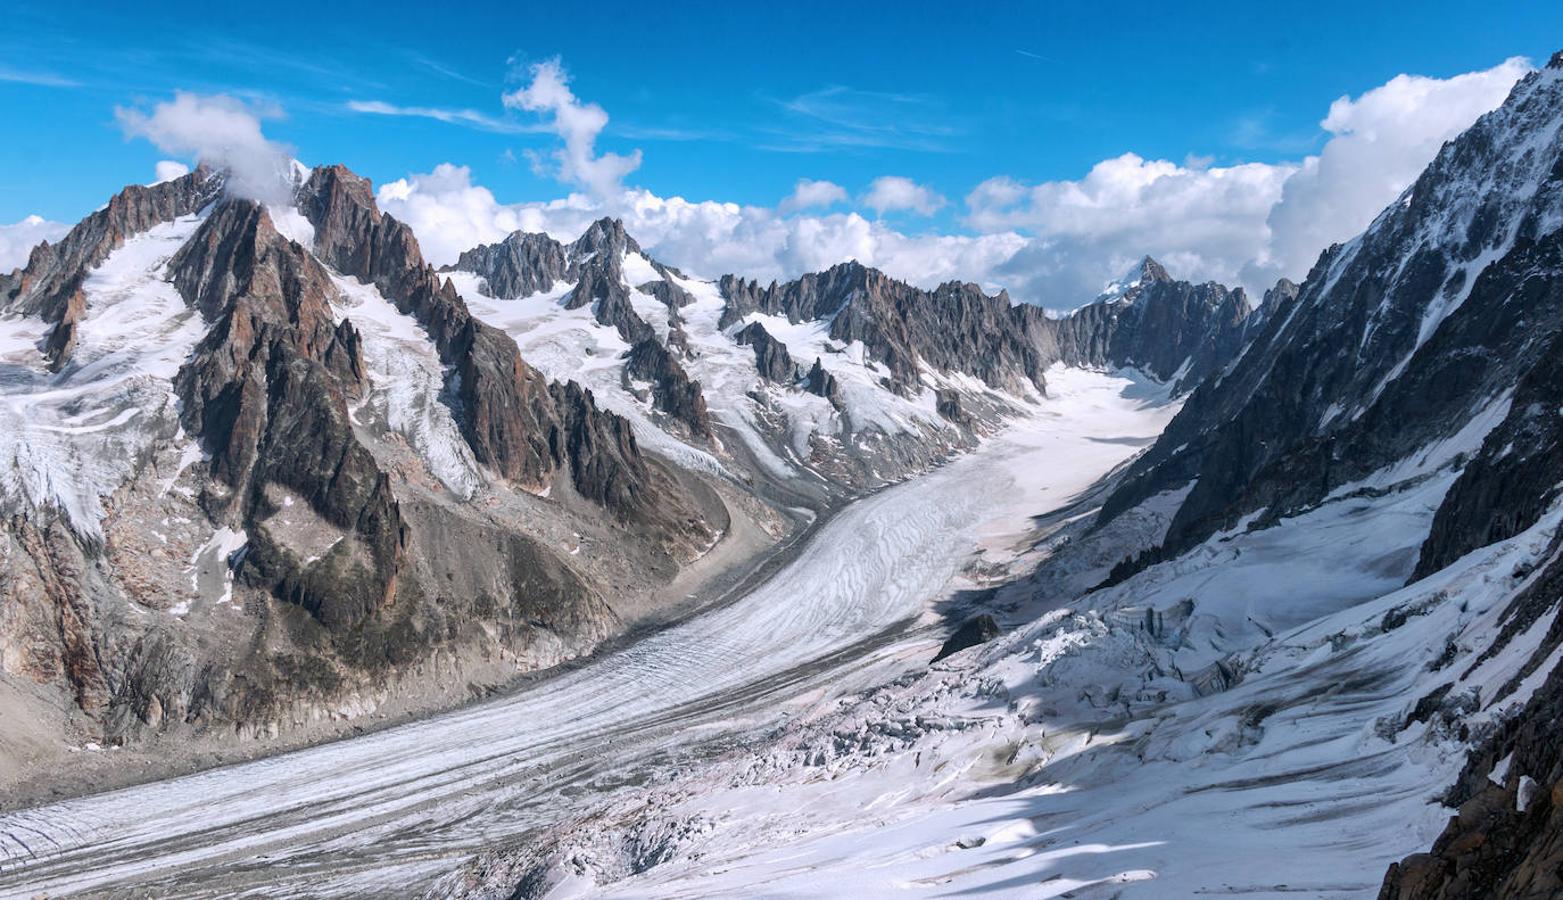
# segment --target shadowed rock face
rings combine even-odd
[[[1550,492],[1548,424],[1526,432],[1525,411],[1554,390],[1541,373],[1529,374],[1548,357],[1563,325],[1556,225],[1563,213],[1563,72],[1556,63],[1520,82],[1506,104],[1446,146],[1413,186],[1358,239],[1326,251],[1296,294],[1280,285],[1242,359],[1200,387],[1103,508],[1107,519],[1154,494],[1195,482],[1166,535],[1165,552],[1183,550],[1256,509],[1269,522],[1461,430],[1479,410],[1510,395],[1530,397],[1481,451],[1488,459],[1469,469],[1441,509],[1420,571],[1429,571],[1468,550],[1526,527],[1540,510],[1538,503],[1514,502],[1510,492]],[[1511,436],[1523,454],[1515,460],[1498,460]]]
[[[1230,290],[1217,283],[1194,284],[1173,279],[1155,259],[1145,257],[1134,276],[1114,283],[1113,290],[1059,320],[1047,317],[1041,310],[1028,307],[1021,311],[1027,331],[1046,361],[1095,368],[1133,367],[1160,381],[1175,381],[1174,393],[1186,393],[1235,358],[1254,332],[1260,313],[1251,309],[1243,289]],[[1267,297],[1284,295],[1289,282],[1282,282]]]
[[[335,291],[328,275],[305,249],[277,234],[264,208],[248,201],[225,200],[170,262],[171,280],[186,300],[214,324],[176,380],[186,426],[211,456],[211,471],[227,491],[207,490],[202,502],[218,521],[236,516],[251,539],[238,571],[243,579],[307,610],[329,628],[340,632],[355,627],[393,599],[406,534],[388,479],[353,433],[346,402],[365,388],[359,338],[349,322],[333,325],[330,300]],[[274,536],[267,522],[278,510],[268,493],[276,484],[305,499],[316,514],[349,535],[320,560],[304,561]]]
[[[792,358],[785,344],[773,338],[758,321],[745,326],[733,336],[738,345],[753,346],[756,358],[756,366],[761,376],[770,381],[782,384],[794,384],[801,376],[800,370]]]
[[[106,206],[84,218],[56,245],[43,243],[34,248],[25,267],[8,275],[0,275],[0,311],[39,317],[53,326],[42,349],[51,368],[58,370],[66,364],[75,345],[78,324],[85,311],[86,300],[81,285],[90,272],[130,238],[153,227],[199,211],[222,194],[223,179],[204,166],[177,179],[149,186],[131,185],[113,197]]]
[[[637,342],[629,352],[624,370],[626,378],[651,382],[654,405],[684,427],[690,436],[707,440],[711,435],[710,417],[698,382],[693,381],[668,348],[652,336]]]
[[[474,318],[454,288],[423,261],[416,241],[407,225],[377,211],[368,182],[339,166],[318,168],[300,191],[300,207],[315,226],[317,250],[347,274],[373,284],[402,311],[412,315],[431,333],[443,361],[455,370],[454,386],[461,413],[457,418],[476,458],[511,479],[538,490],[546,488],[560,468],[570,473],[577,492],[604,504],[622,518],[649,521],[661,515],[650,507],[665,488],[654,486],[628,425],[614,414],[598,409],[586,390],[551,390],[543,376],[524,361],[514,341],[505,333]],[[600,250],[613,247],[615,236],[611,228],[596,228],[576,244]],[[575,459],[575,453],[600,454],[605,458]],[[533,248],[547,260],[551,253],[533,241]],[[633,316],[626,296],[623,307]],[[634,319],[649,334],[649,325]]]
[[[785,317],[793,323],[831,317],[830,338],[843,342],[863,341],[870,358],[888,367],[890,384],[901,393],[915,393],[919,388],[919,363],[941,372],[971,374],[993,387],[1022,392],[1025,388],[1046,389],[1042,371],[1047,367],[1006,294],[987,296],[975,284],[948,283],[931,292],[920,290],[853,261],[782,284],[764,286],[729,275],[718,281],[725,303],[719,325],[725,328],[756,312]]]
[[[569,270],[563,245],[544,234],[516,231],[497,244],[483,245],[463,252],[451,269],[483,274],[485,291],[491,296],[508,299],[521,298],[549,289],[556,282],[568,279]]]
[[[1563,718],[1563,668],[1555,668],[1518,716],[1505,723],[1470,759],[1448,802],[1458,810],[1428,852],[1414,854],[1390,865],[1379,894],[1380,900],[1476,900],[1480,898],[1552,898],[1563,895],[1563,743],[1558,732]],[[1510,760],[1503,785],[1493,783],[1486,775],[1505,757]]]
[[[823,367],[821,359],[817,357],[813,365],[804,379],[804,389],[813,394],[829,400],[833,407],[840,411],[844,409],[844,404],[839,384],[836,378]]]
[[[991,641],[1001,633],[999,626],[990,614],[983,613],[966,620],[946,641],[931,662],[936,663],[955,653]]]

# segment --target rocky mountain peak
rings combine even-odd
[[[500,243],[482,245],[463,252],[455,264],[444,267],[443,271],[467,271],[482,275],[484,290],[491,296],[513,299],[525,297],[549,289],[557,282],[569,279],[571,270],[564,246],[546,234],[518,231],[508,234]]]
[[[579,238],[568,246],[569,256],[572,262],[578,261],[590,255],[597,255],[618,258],[627,253],[641,253],[641,246],[626,232],[622,219],[603,217],[593,222]]]
[[[1168,282],[1173,280],[1164,267],[1151,256],[1145,255],[1138,265],[1138,274],[1139,280],[1142,284],[1152,282]]]
[[[161,224],[196,213],[221,196],[224,182],[222,174],[204,166],[183,176],[153,185],[129,185],[70,230],[57,244],[35,247],[26,266],[0,278],[0,311],[37,316],[52,327],[42,347],[51,368],[59,369],[67,363],[76,344],[78,322],[85,314],[86,299],[82,286],[88,274],[131,238]]]
[[[1173,279],[1162,265],[1150,256],[1146,255],[1126,271],[1122,276],[1107,283],[1093,302],[1100,303],[1110,303],[1120,301],[1133,301],[1139,297],[1143,291],[1153,285],[1174,283]]]

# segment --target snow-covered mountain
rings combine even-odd
[[[658,262],[613,218],[596,221],[573,243],[518,232],[433,270],[408,227],[377,208],[369,183],[341,166],[293,169],[289,205],[233,197],[219,171],[126,190],[0,283],[5,572],[0,577],[0,713],[27,726],[0,743],[18,797],[66,738],[220,750],[238,736],[297,743],[510,687],[520,674],[655,631],[620,654],[455,714],[280,760],[0,818],[0,853],[66,889],[123,884],[144,863],[177,889],[203,892],[169,871],[197,863],[253,887],[256,847],[283,855],[277,879],[335,876],[323,858],[354,857],[336,892],[416,883],[437,896],[737,895],[762,882],[779,895],[961,893],[1443,897],[1552,896],[1561,892],[1563,641],[1563,379],[1563,53],[1459,138],[1359,237],[1325,252],[1302,285],[1281,281],[1256,305],[1240,290],[1178,281],[1149,256],[1085,307],[1063,318],[956,281],[925,291],[853,262],[767,286],[734,274],[706,282]],[[304,778],[330,808],[294,794]]]
[[[874,894],[908,890],[1053,896],[1289,895],[1402,898],[1551,897],[1563,895],[1563,541],[1563,424],[1563,53],[1516,85],[1506,103],[1445,146],[1423,175],[1358,238],[1326,251],[1302,285],[1278,284],[1257,309],[1207,297],[1215,334],[1233,335],[1153,446],[1076,503],[1046,516],[1014,544],[1030,574],[995,587],[975,580],[960,613],[992,616],[1003,636],[978,621],[930,667],[885,662],[877,685],[801,711],[766,735],[598,806],[571,827],[486,855],[441,888],[465,895],[551,896],[589,889],[603,896],[724,895],[760,882],[777,895]],[[1169,291],[1155,263],[1147,261],[1056,334],[1091,321],[1152,322],[1149,309],[1200,289]],[[1173,378],[1152,355],[1126,350],[1124,359]]]
[[[446,273],[425,265],[411,230],[377,208],[369,183],[342,166],[291,169],[292,203],[266,205],[229,194],[223,173],[204,168],[162,184],[130,187],[0,282],[0,351],[5,363],[0,501],[7,515],[0,654],[18,715],[59,708],[50,727],[96,743],[237,732],[303,742],[375,718],[446,705],[595,648],[639,622],[676,614],[688,599],[757,565],[820,514],[862,494],[934,467],[1010,421],[1046,411],[1048,367],[1137,365],[1140,348],[1094,332],[1125,318],[1088,312],[1062,323],[963,283],[924,292],[854,263],[767,288],[737,277],[701,282],[651,259],[616,220],[602,219],[569,245],[525,233],[468,252]],[[1186,376],[1186,360],[1236,352],[1213,322],[1226,292],[1213,286],[1168,307],[1182,334],[1151,374]]]

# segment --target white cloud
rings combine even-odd
[[[1098,163],[1083,178],[1028,185],[1003,176],[981,183],[967,197],[967,224],[981,231],[1019,230],[1035,239],[991,276],[1030,300],[1056,306],[1072,306],[1106,280],[1147,253],[1160,259],[1176,277],[1241,284],[1257,295],[1282,275],[1301,280],[1325,246],[1354,236],[1415,179],[1444,143],[1502,102],[1515,81],[1530,68],[1517,57],[1488,70],[1441,79],[1401,75],[1355,99],[1343,97],[1334,102],[1321,125],[1331,136],[1319,154],[1289,163],[1208,167],[1207,161],[1193,158],[1183,165],[1164,160],[1147,160],[1130,153]]]
[[[1050,306],[1069,307],[1093,296],[1103,283],[1146,254],[1155,255],[1177,278],[1229,280],[1250,260],[1263,251],[1268,241],[1266,218],[1296,166],[1251,164],[1228,167],[1192,168],[1164,160],[1148,160],[1131,153],[1098,163],[1080,180],[1024,185],[1010,178],[993,178],[978,185],[967,197],[967,223],[982,231],[1019,230],[1035,238],[1028,247],[1002,267],[1001,278],[1025,286],[1027,299]]]
[[[531,84],[502,96],[505,107],[552,115],[551,126],[565,143],[555,154],[558,178],[584,188],[600,199],[607,200],[618,196],[623,178],[640,166],[641,154],[638,149],[628,155],[596,152],[595,141],[608,122],[608,114],[596,103],[582,103],[569,88],[567,74],[557,59],[535,64],[530,68]]]
[[[346,108],[353,112],[382,116],[426,118],[449,124],[469,126],[481,130],[499,133],[527,133],[548,130],[542,126],[525,124],[497,118],[473,109],[412,106],[400,106],[377,100],[366,101],[354,100],[346,102]]]
[[[1334,101],[1321,125],[1332,137],[1317,157],[1310,157],[1284,187],[1283,196],[1267,218],[1273,236],[1267,253],[1256,258],[1248,273],[1250,278],[1273,281],[1276,275],[1304,275],[1324,247],[1359,234],[1381,210],[1396,198],[1432,160],[1442,145],[1470,126],[1479,116],[1501,104],[1517,80],[1532,69],[1527,60],[1516,56],[1493,68],[1443,79],[1400,75],[1354,99],[1344,96]]]
[[[376,194],[380,207],[413,227],[427,258],[436,265],[454,262],[461,251],[477,244],[497,241],[513,230],[546,232],[561,240],[574,240],[596,217],[621,215],[630,233],[657,259],[706,278],[732,273],[764,280],[789,278],[851,259],[881,268],[895,276],[929,287],[950,279],[980,280],[1026,243],[1018,234],[908,236],[855,213],[786,216],[768,208],[710,201],[693,202],[680,197],[664,198],[642,189],[627,189],[608,202],[580,192],[552,202],[500,204],[488,189],[472,183],[468,168],[442,163],[432,172],[385,183]]]
[[[187,164],[181,162],[169,160],[161,160],[156,163],[155,170],[155,183],[161,183],[174,180],[188,174],[191,170]]]
[[[826,207],[846,201],[848,197],[846,190],[838,184],[825,180],[815,180],[804,178],[798,181],[793,192],[779,204],[778,211],[785,215],[793,213],[804,209]]]
[[[237,195],[268,202],[279,202],[287,200],[286,180],[291,154],[286,146],[269,141],[262,133],[260,119],[281,117],[280,110],[248,104],[227,95],[202,95],[179,91],[173,100],[157,103],[149,114],[138,109],[116,107],[115,114],[127,138],[142,137],[167,153],[190,156],[229,172],[226,189]]]
[[[883,176],[875,179],[862,199],[863,204],[881,214],[892,211],[911,211],[923,215],[931,215],[947,203],[945,198],[926,186],[921,185],[908,178],[897,176]]]
[[[1108,280],[1147,253],[1158,257],[1176,277],[1218,280],[1262,292],[1281,273],[1299,279],[1328,242],[1348,238],[1406,187],[1445,141],[1498,103],[1527,64],[1512,59],[1491,70],[1444,80],[1400,77],[1361,96],[1337,100],[1322,124],[1331,136],[1318,156],[1281,164],[1249,163],[1221,167],[1191,155],[1183,164],[1126,154],[1097,163],[1080,179],[1028,184],[1006,177],[988,179],[966,196],[968,235],[908,234],[855,213],[805,214],[846,195],[838,185],[804,179],[776,209],[662,196],[620,185],[640,157],[597,156],[593,142],[607,122],[606,112],[573,96],[556,62],[533,67],[532,85],[507,96],[507,104],[554,113],[553,125],[566,143],[557,156],[560,176],[584,190],[550,202],[504,204],[472,180],[469,170],[449,164],[381,186],[380,205],[414,227],[431,262],[452,263],[460,251],[520,229],[572,240],[596,217],[617,214],[646,249],[666,262],[707,277],[731,272],[764,280],[791,277],[853,258],[925,287],[953,278],[1007,289],[1018,299],[1064,309],[1088,301]],[[861,201],[869,210],[932,213],[945,200],[911,179],[888,175],[873,183]]]
[[[33,247],[44,241],[59,241],[70,229],[71,225],[46,220],[39,216],[31,215],[18,222],[7,225],[0,225],[0,273],[7,273],[25,264]]]

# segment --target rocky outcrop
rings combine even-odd
[[[862,341],[870,359],[887,367],[889,384],[900,393],[911,394],[920,390],[920,365],[941,372],[974,375],[990,386],[1023,394],[1027,389],[1045,390],[1043,371],[1047,367],[1006,294],[987,296],[976,284],[949,282],[930,292],[922,290],[851,261],[783,284],[773,283],[767,287],[729,275],[718,281],[725,302],[719,325],[725,328],[756,312],[786,317],[791,323],[830,318],[830,338],[845,343]]]
[[[939,389],[936,394],[936,411],[943,418],[955,424],[962,425],[969,424],[970,418],[964,411],[960,393],[952,389]]]
[[[804,389],[808,392],[827,399],[836,410],[840,411],[844,410],[845,406],[839,383],[836,378],[823,367],[822,361],[818,356],[804,379]]]
[[[641,284],[637,290],[650,296],[667,306],[671,313],[675,313],[681,308],[695,302],[695,297],[686,290],[667,277],[662,280]]]
[[[1551,898],[1563,896],[1563,743],[1557,731],[1563,719],[1563,667],[1558,667],[1532,697],[1519,716],[1507,721],[1470,759],[1449,802],[1459,810],[1430,849],[1390,865],[1379,893],[1380,900],[1482,900],[1486,898]],[[1506,771],[1493,775],[1500,760],[1507,760]]]
[[[931,662],[936,663],[960,651],[986,643],[999,636],[1001,630],[991,615],[983,613],[966,620],[945,642]]]
[[[570,279],[569,269],[563,245],[544,234],[516,231],[497,244],[482,245],[463,252],[451,269],[479,273],[483,276],[483,289],[491,296],[506,299],[523,298],[549,289],[557,282]]]
[[[1521,80],[1506,103],[1446,146],[1416,182],[1357,239],[1326,251],[1295,295],[1280,286],[1241,359],[1197,389],[1152,449],[1138,459],[1104,507],[1105,520],[1157,493],[1194,483],[1165,536],[1165,552],[1183,550],[1255,510],[1268,522],[1453,435],[1515,390],[1540,397],[1551,390],[1536,368],[1549,354],[1563,323],[1556,299],[1559,279],[1557,226],[1563,212],[1563,62]],[[1533,490],[1545,479],[1547,426],[1525,437],[1527,403],[1512,409],[1503,434],[1517,436],[1526,453],[1514,460],[1498,460],[1507,442],[1492,448],[1444,503],[1421,572],[1532,520],[1536,505],[1517,502],[1510,517],[1486,520],[1505,496],[1496,478],[1512,478],[1516,490]]]
[[[1133,367],[1160,381],[1175,381],[1174,392],[1187,392],[1235,358],[1251,333],[1250,306],[1242,288],[1232,290],[1213,282],[1194,284],[1173,279],[1159,263],[1146,256],[1134,272],[1119,280],[1105,296],[1062,318],[1051,318],[1036,309],[1025,311],[1026,328],[1045,360],[1094,368]]]
[[[668,348],[652,336],[637,342],[628,353],[625,368],[625,378],[650,382],[654,405],[682,427],[689,436],[700,439],[709,439],[711,435],[711,421],[699,382],[693,381]]]
[[[32,250],[26,267],[0,279],[0,311],[38,317],[52,326],[41,348],[51,368],[63,368],[74,349],[79,322],[85,314],[86,299],[81,286],[90,272],[130,238],[155,226],[198,211],[222,195],[223,177],[204,166],[179,178],[149,186],[130,185],[113,197],[107,205],[84,218],[56,244],[41,243]]]
[[[762,378],[776,383],[789,385],[797,382],[801,376],[799,368],[792,358],[785,344],[772,337],[760,323],[754,321],[734,334],[734,339],[740,346],[752,346],[756,357],[756,366]]]
[[[317,251],[341,271],[374,285],[401,310],[415,317],[431,334],[442,359],[454,371],[453,388],[461,410],[457,418],[476,458],[511,479],[535,489],[546,489],[559,469],[571,472],[576,491],[605,504],[621,518],[648,521],[662,517],[651,505],[665,487],[654,486],[632,434],[617,416],[597,408],[585,390],[551,390],[544,377],[523,360],[514,341],[507,334],[474,318],[454,288],[425,263],[409,227],[376,209],[368,182],[339,166],[318,168],[300,191],[300,208],[315,226]],[[612,245],[613,229],[595,229],[576,244],[599,249]],[[575,459],[574,453],[603,454],[603,459]]]
[[[221,490],[209,489],[201,499],[217,521],[236,519],[250,539],[238,571],[243,579],[307,610],[329,629],[342,632],[355,627],[393,600],[406,534],[388,479],[353,433],[346,402],[365,387],[357,334],[349,323],[334,324],[329,301],[335,290],[327,273],[304,248],[278,235],[263,207],[248,201],[225,201],[170,262],[170,278],[186,300],[214,323],[177,379],[186,431],[199,437]],[[307,501],[315,514],[344,533],[320,559],[308,559],[267,523],[280,511],[273,485]]]

